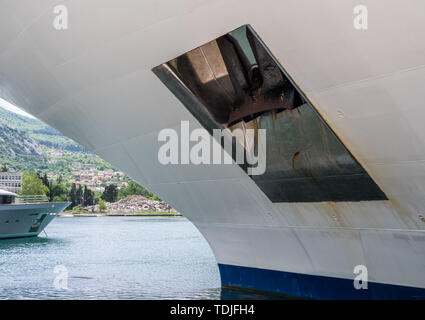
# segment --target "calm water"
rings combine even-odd
[[[87,218],[56,218],[46,229],[48,237],[43,234],[37,238],[6,240],[0,240],[0,299],[208,299],[233,298],[239,299],[263,298],[259,295],[231,290],[221,291],[219,274],[215,259],[207,243],[194,226],[186,218],[176,217],[91,217]],[[57,265],[64,265],[68,272],[68,289],[55,289],[54,280],[58,275],[54,270]]]

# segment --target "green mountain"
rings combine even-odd
[[[101,171],[113,169],[112,166],[80,145],[39,120],[30,118],[16,114],[0,107],[0,164],[6,163],[12,170],[21,171],[28,171],[46,173],[53,175],[62,175],[66,178],[72,178],[78,170],[75,165],[82,166],[86,164],[93,165],[95,169]]]
[[[18,129],[28,133],[30,137],[34,138],[40,145],[56,149],[89,153],[86,149],[77,143],[61,134],[61,133],[37,119],[30,118],[16,114],[0,107],[0,124],[2,123],[10,127]]]
[[[26,117],[17,114],[0,107],[0,122],[3,123],[7,124],[10,126],[15,128],[27,130],[32,129],[39,129],[45,126],[40,120]]]
[[[12,157],[17,156],[33,156],[42,157],[43,153],[40,145],[24,131],[14,128],[0,122],[0,154],[4,156]]]

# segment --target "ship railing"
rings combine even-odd
[[[17,197],[15,199],[15,203],[18,204],[41,203],[45,203],[50,201],[46,195],[21,195]]]

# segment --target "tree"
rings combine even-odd
[[[43,181],[39,178],[37,174],[25,172],[23,175],[22,182],[22,188],[20,192],[20,195],[48,195],[49,191],[48,187],[44,185]]]
[[[56,183],[52,185],[50,192],[50,199],[51,201],[60,202],[66,201],[67,199],[68,190],[63,184],[59,183]]]
[[[92,190],[88,189],[86,185],[85,184],[84,191],[84,197],[83,206],[90,206],[94,204],[94,192],[93,194]]]
[[[106,210],[107,209],[106,204],[104,200],[100,199],[98,203],[99,207],[99,209],[101,212]]]
[[[141,195],[150,198],[154,195],[151,193],[136,182],[132,180],[130,180],[127,187],[121,187],[119,191],[119,199],[120,199],[133,195]]]
[[[50,184],[46,173],[45,173],[42,178],[41,178],[45,186],[46,185],[48,188],[50,185]]]
[[[116,202],[118,197],[118,190],[116,185],[115,184],[111,184],[107,186],[106,186],[104,191],[102,195],[102,199],[108,202]]]
[[[83,201],[83,192],[82,187],[80,184],[78,188],[76,191],[76,201],[77,205],[82,205]]]
[[[8,166],[6,165],[8,164],[3,164],[0,170],[0,172],[8,172],[9,170]]]
[[[75,183],[73,183],[70,190],[69,197],[71,203],[70,207],[71,209],[75,206],[77,205],[76,191],[76,187]]]

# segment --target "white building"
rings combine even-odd
[[[22,173],[16,172],[0,172],[0,188],[11,192],[18,193],[21,191],[22,179]]]

